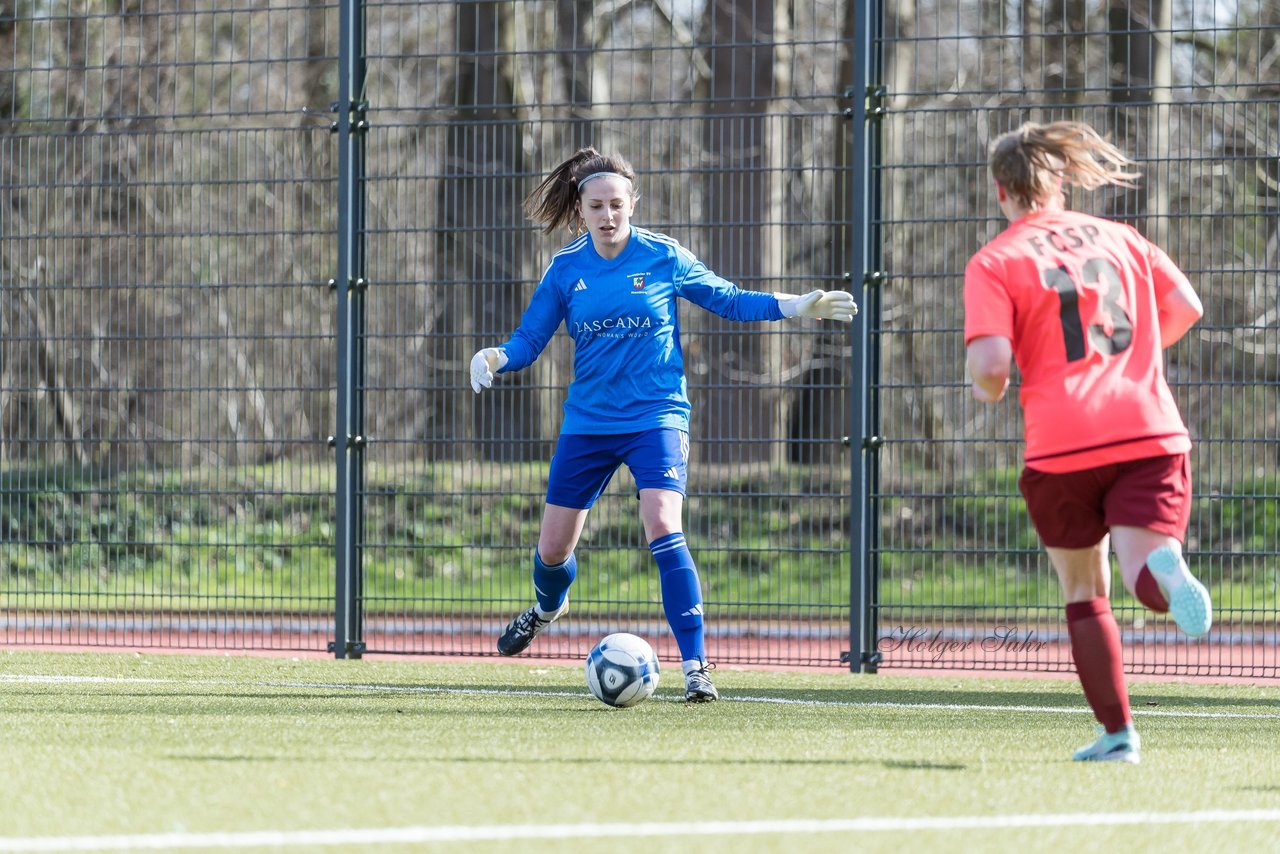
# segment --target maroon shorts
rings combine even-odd
[[[1191,480],[1188,454],[1174,454],[1119,463],[1069,473],[1048,473],[1024,467],[1019,484],[1035,528],[1046,546],[1061,548],[1086,548],[1096,544],[1116,525],[1151,529],[1184,540],[1189,521],[1191,505]]]

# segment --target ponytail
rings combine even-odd
[[[632,182],[632,199],[639,197],[634,188],[636,176],[631,164],[619,156],[604,156],[591,146],[579,150],[553,170],[524,200],[524,210],[529,219],[543,226],[543,232],[549,234],[561,229],[567,229],[579,234],[584,229],[576,207],[580,191],[579,182],[584,178],[601,173],[613,173],[625,177]]]
[[[990,146],[988,163],[992,176],[1022,207],[1030,209],[1059,193],[1059,181],[1092,190],[1105,185],[1133,187],[1141,174],[1128,168],[1135,164],[1117,148],[1103,138],[1088,124],[1071,121],[1060,121],[1048,124],[1027,123],[998,137]]]

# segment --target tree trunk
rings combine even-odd
[[[594,43],[593,4],[590,0],[557,0],[556,7],[557,25],[555,29],[556,47],[556,59],[565,81],[565,93],[571,118],[567,130],[568,148],[573,150],[590,145],[598,145],[593,128],[592,55],[599,46]],[[565,151],[564,157],[572,152]]]
[[[1046,103],[1066,105],[1079,103],[1084,98],[1086,58],[1085,41],[1087,13],[1085,0],[1048,0],[1044,2],[1023,0],[1024,32],[1041,32],[1038,48],[1028,39],[1031,49],[1027,52],[1033,63],[1038,56],[1042,62],[1041,71]],[[1054,119],[1066,117],[1055,114]]]
[[[759,290],[768,286],[765,264],[765,219],[770,209],[766,113],[773,91],[774,8],[772,2],[759,3],[754,0],[708,0],[703,25],[711,73],[710,96],[703,123],[705,177],[703,211],[704,239],[693,249],[709,268],[746,289]],[[769,439],[774,422],[769,410],[772,396],[761,389],[750,389],[749,382],[768,373],[761,335],[728,327],[731,322],[704,317],[708,332],[704,345],[713,349],[693,417],[697,432],[708,440],[698,449],[703,461],[718,462],[768,459],[768,442],[752,442],[741,448],[733,439]]]
[[[1165,196],[1155,184],[1162,178],[1155,170],[1168,161],[1158,153],[1168,150],[1169,90],[1171,75],[1168,38],[1171,21],[1170,0],[1117,0],[1107,11],[1110,102],[1117,107],[1110,112],[1113,141],[1130,153],[1144,158],[1150,163],[1140,185],[1133,189],[1116,192],[1107,208],[1107,215],[1135,226],[1154,238],[1151,228],[1159,217],[1159,209]],[[1153,104],[1149,110],[1136,106]]]
[[[828,446],[812,442],[848,434],[846,393],[861,394],[861,389],[848,390],[846,364],[848,348],[845,332],[841,329],[816,332],[808,356],[797,373],[797,392],[788,413],[788,460],[795,464],[831,464],[843,455],[842,445],[833,453],[824,451]],[[836,116],[831,153],[835,166],[829,198],[828,221],[834,224],[828,250],[828,273],[838,276],[851,269],[849,229],[857,219],[849,184],[848,157],[855,128],[841,115],[849,100],[836,101],[834,112]],[[842,55],[836,79],[839,96],[853,78],[853,56],[847,49]],[[854,3],[847,3],[842,23],[842,44],[851,45],[854,37]],[[852,98],[863,98],[863,93],[854,92]],[[866,322],[862,316],[854,322]]]
[[[514,86],[508,69],[501,67],[496,55],[504,46],[510,21],[503,14],[504,3],[460,3],[456,6],[458,66],[453,85],[455,111],[447,136],[444,175],[438,195],[441,246],[439,256],[444,287],[461,296],[450,302],[455,308],[452,327],[459,332],[455,353],[461,376],[474,350],[500,343],[519,320],[525,303],[520,271],[521,231],[523,227],[521,183],[517,178],[525,169],[520,136],[515,122]],[[506,375],[496,389],[473,398],[472,431],[482,458],[508,461],[534,459],[538,397],[528,372]],[[452,401],[441,401],[446,409]]]

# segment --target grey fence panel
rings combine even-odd
[[[1143,164],[1144,190],[1080,197],[1078,204],[1145,229],[1192,275],[1209,309],[1204,322],[1169,355],[1170,377],[1195,439],[1196,504],[1188,550],[1213,590],[1220,620],[1210,639],[1190,644],[1115,590],[1135,672],[1276,676],[1280,526],[1276,203],[1280,197],[1274,49],[1280,29],[1274,2],[984,3],[973,0],[633,3],[605,8],[579,0],[354,3],[368,75],[350,113],[334,114],[343,82],[338,1],[221,3],[0,2],[0,639],[8,643],[321,650],[334,635],[335,567],[355,558],[354,651],[491,655],[496,632],[531,600],[529,564],[571,365],[569,342],[557,338],[535,365],[477,398],[466,385],[469,355],[510,333],[561,236],[544,236],[523,218],[520,201],[550,168],[584,143],[628,155],[640,171],[639,224],[673,235],[724,276],[764,292],[867,285],[868,388],[858,387],[861,334],[812,323],[733,325],[691,307],[681,315],[695,427],[685,526],[705,584],[711,657],[725,663],[836,665],[849,645],[851,542],[865,543],[873,601],[866,616],[884,667],[1069,670],[1058,589],[1016,492],[1021,426],[1015,402],[981,408],[967,396],[959,294],[964,260],[1001,227],[983,161],[987,141],[1025,119],[1083,118],[1107,131]],[[629,475],[621,471],[589,518],[571,615],[537,643],[537,656],[577,656],[606,631],[638,631],[673,658]],[[366,279],[354,301],[340,287],[339,145],[347,131],[353,114],[366,156],[354,242]],[[866,131],[875,163],[868,198],[853,198],[855,141]],[[848,92],[859,44],[870,43],[878,80],[869,92]],[[362,432],[344,469],[326,441],[342,422]],[[873,435],[865,497],[852,481],[850,452]],[[863,234],[874,238],[874,263],[854,270],[850,249]],[[867,12],[884,30],[864,43],[853,22]],[[865,404],[868,437],[849,423]],[[338,554],[348,507],[359,513]],[[868,530],[849,528],[871,501]]]
[[[1161,244],[1188,273],[1206,304],[1206,317],[1168,356],[1169,378],[1193,436],[1195,504],[1186,551],[1216,601],[1216,626],[1208,638],[1194,643],[1132,600],[1116,577],[1111,588],[1131,672],[1157,674],[1276,676],[1278,667],[1278,443],[1277,204],[1276,157],[1280,147],[1273,61],[1280,25],[1275,4],[1146,2],[1012,4],[903,2],[886,3],[882,177],[885,287],[877,333],[884,371],[875,388],[885,442],[876,501],[880,525],[879,648],[887,666],[926,668],[1072,670],[1058,583],[1025,513],[1015,482],[1021,466],[1021,422],[1014,394],[994,408],[972,401],[963,368],[961,276],[968,256],[1003,227],[985,167],[986,144],[1026,120],[1082,119],[1102,130],[1138,161],[1146,177],[1139,191],[1080,193],[1071,203],[1081,209],[1131,222]]]
[[[0,276],[0,526],[0,636],[6,643],[323,650],[330,634],[333,592],[333,473],[324,437],[331,431],[334,386],[333,299],[326,282],[333,273],[334,181],[327,111],[336,44],[336,11],[324,3],[266,4],[23,2],[4,2],[0,30]]]
[[[368,6],[370,156],[369,433],[364,603],[368,650],[493,655],[497,633],[532,600],[531,561],[573,353],[561,334],[534,365],[476,397],[466,379],[471,353],[501,343],[515,326],[550,257],[570,235],[542,235],[522,214],[521,201],[551,168],[586,143],[630,158],[637,168],[642,196],[634,222],[677,238],[721,274],[748,288],[797,292],[843,286],[838,247],[844,242],[841,82],[847,65],[846,4],[809,1],[776,18],[772,3],[630,4],[610,11],[582,2],[426,3],[371,2]],[[710,652],[719,662],[837,663],[847,643],[849,486],[845,459],[847,331],[808,323],[730,325],[686,303],[680,318],[695,421],[686,526],[706,591]],[[659,579],[640,526],[634,484],[623,468],[592,512],[579,550],[580,570],[569,615],[533,647],[537,656],[578,656],[609,631],[632,630],[650,638],[669,662],[676,655],[660,607]]]

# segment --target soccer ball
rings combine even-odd
[[[634,706],[649,698],[655,691],[659,681],[659,662],[651,647],[644,639],[630,633],[615,633],[602,638],[591,650],[586,659],[585,670],[587,685],[593,696],[610,706],[626,708]]]

